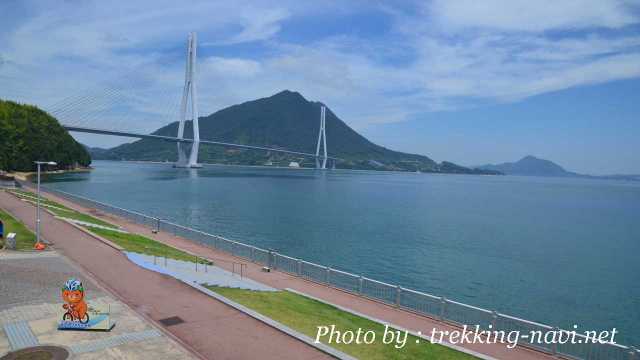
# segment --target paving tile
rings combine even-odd
[[[70,346],[71,351],[78,354],[89,352],[98,351],[132,342],[138,342],[161,336],[161,333],[155,329],[143,331],[140,332],[126,333],[98,340],[92,341]]]
[[[20,349],[34,346],[38,345],[38,340],[32,331],[29,325],[26,321],[17,321],[19,322],[5,323],[3,326],[4,333],[7,337],[9,343],[12,350],[16,350]]]

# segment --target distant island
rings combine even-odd
[[[488,164],[475,167],[476,168],[489,171],[497,171],[507,175],[535,176],[554,177],[578,177],[583,178],[606,179],[633,180],[640,181],[640,174],[630,175],[621,174],[597,176],[584,174],[568,171],[561,166],[549,160],[542,159],[529,155],[517,161],[498,164]]]
[[[308,101],[300,93],[286,90],[272,96],[251,101],[225,108],[207,116],[199,118],[200,137],[204,139],[284,149],[310,153],[315,153],[316,141],[318,133],[321,103]],[[373,143],[352,129],[327,107],[326,118],[327,143],[329,155],[340,159],[335,164],[336,168],[444,173],[475,174],[499,174],[499,172],[488,169],[473,169],[445,161],[438,163],[426,156],[394,151]],[[257,165],[288,166],[292,161],[303,167],[315,167],[314,158],[263,151],[242,150],[206,144],[200,146],[199,161],[205,163],[240,165]],[[110,149],[88,148],[94,159],[148,161],[176,161],[177,154],[175,144],[148,139],[142,139],[134,142],[120,145]],[[158,135],[176,136],[178,123],[174,122],[153,132]],[[187,122],[185,129],[185,137],[193,137],[191,123]]]
[[[0,100],[0,170],[10,172],[29,172],[35,170],[34,160],[55,161],[58,169],[66,170],[90,166],[91,158],[87,150],[79,143],[50,115],[34,106],[19,104],[14,102]]]

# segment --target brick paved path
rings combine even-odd
[[[167,317],[179,316],[186,322],[164,328],[190,350],[204,358],[213,359],[329,359],[328,355],[232,308],[170,277],[142,269],[128,260],[125,255],[68,224],[53,217],[46,212],[42,212],[42,233],[44,238],[54,243],[54,247],[90,274],[103,286],[142,315],[156,322]],[[33,229],[35,225],[35,214],[34,207],[0,190],[0,206],[21,220],[29,227]]]

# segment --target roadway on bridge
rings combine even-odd
[[[62,125],[65,129],[71,132],[91,133],[94,134],[136,138],[141,139],[147,139],[185,143],[192,143],[193,139],[151,134],[143,134],[143,133],[103,129],[66,125]],[[201,139],[198,141],[202,144],[216,145],[226,147],[236,148],[248,150],[256,150],[290,154],[315,158],[323,158],[315,154],[278,148],[231,143],[205,139]],[[342,160],[339,158],[330,156],[326,156],[327,159],[336,160]]]

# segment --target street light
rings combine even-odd
[[[40,216],[40,181],[41,165],[47,165],[56,166],[58,163],[51,161],[47,162],[41,161],[35,161],[35,164],[37,164],[37,202],[36,225],[36,244],[40,244],[40,221],[41,223]]]

